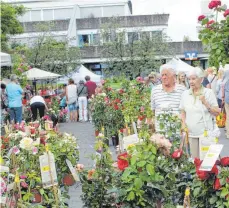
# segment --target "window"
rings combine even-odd
[[[128,43],[133,43],[134,41],[138,41],[139,40],[139,36],[137,32],[128,32]]]
[[[32,10],[31,13],[31,21],[41,21],[41,10]]]
[[[61,9],[55,9],[54,12],[54,19],[57,20],[61,20],[70,19],[72,14],[73,9],[71,8],[65,8]]]
[[[43,11],[43,20],[46,21],[53,20],[53,10],[51,9],[46,9],[44,10]]]
[[[152,31],[152,38],[156,39],[161,38],[162,38],[162,31]]]
[[[79,45],[80,47],[84,46],[93,45],[98,45],[100,41],[99,38],[99,34],[83,34],[78,36],[79,41]]]
[[[145,31],[140,33],[141,37],[141,39],[149,39],[150,37],[150,32]]]

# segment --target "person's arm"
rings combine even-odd
[[[68,91],[66,86],[65,91],[66,99],[66,103],[68,103]]]
[[[221,111],[219,107],[218,106],[214,93],[213,91],[209,97],[210,102],[209,102],[204,98],[206,97],[202,95],[201,97],[200,95],[200,99],[204,106],[208,109],[209,113],[210,113],[215,116],[217,116],[220,112]]]
[[[186,112],[183,110],[181,110],[181,118],[182,126],[182,130],[183,130],[187,127],[185,122],[186,118]]]

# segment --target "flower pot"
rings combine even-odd
[[[42,201],[42,197],[38,190],[34,189],[30,191],[32,192],[30,193],[33,193],[33,197],[35,198],[32,199],[32,203],[41,203]]]
[[[68,174],[64,176],[63,180],[63,184],[67,186],[72,186],[75,182],[75,181],[72,175],[70,174]]]

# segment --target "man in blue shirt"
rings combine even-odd
[[[23,91],[21,87],[18,83],[17,76],[14,74],[12,74],[10,78],[11,82],[11,83],[8,84],[6,88],[6,91],[8,99],[8,106],[10,110],[10,121],[13,122],[18,123],[20,124],[22,120],[22,97]]]

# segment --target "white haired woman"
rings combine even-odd
[[[185,91],[184,92],[181,97],[181,101],[180,105],[181,113],[183,128],[187,127],[189,132],[190,142],[190,148],[192,157],[199,157],[199,137],[204,134],[204,130],[210,130],[212,131],[215,127],[214,117],[220,112],[216,98],[216,97],[212,89],[205,88],[201,84],[205,75],[203,71],[197,67],[191,71],[188,75],[190,85],[190,89]]]

